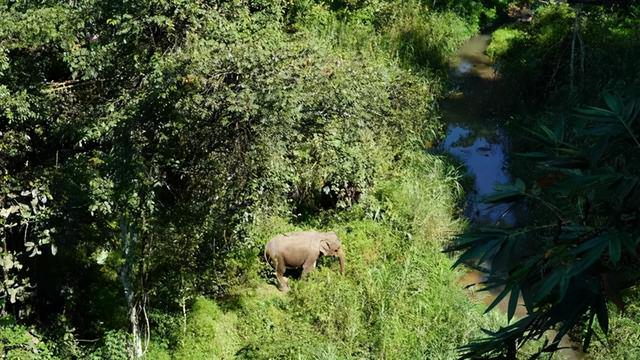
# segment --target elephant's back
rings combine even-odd
[[[302,232],[292,232],[279,235],[273,238],[270,242],[273,242],[273,246],[277,248],[278,251],[281,251],[285,249],[289,250],[304,251],[309,251],[309,247],[316,242],[317,238],[317,232],[307,231]]]
[[[320,233],[316,231],[297,231],[293,232],[289,232],[278,236],[278,237],[282,237],[286,241],[298,241],[302,239],[310,239],[308,240],[314,239],[318,237]]]
[[[319,233],[314,231],[298,231],[278,235],[272,238],[266,245],[265,251],[272,254],[279,253],[286,249],[308,249],[308,247],[317,242]]]

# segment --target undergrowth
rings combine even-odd
[[[277,233],[294,229],[330,229],[339,233],[347,253],[346,276],[339,275],[336,264],[327,260],[305,280],[292,281],[292,290],[287,295],[278,292],[263,270],[266,265],[258,262],[250,281],[244,286],[234,289],[229,297],[220,301],[199,298],[194,303],[180,345],[173,355],[178,359],[233,358],[260,359],[342,359],[346,358],[447,359],[456,358],[456,348],[479,334],[479,325],[493,327],[499,315],[481,316],[480,307],[472,302],[456,282],[458,273],[449,269],[453,261],[441,252],[442,244],[463,225],[453,218],[458,193],[456,172],[439,157],[420,153],[407,153],[400,169],[374,189],[371,196],[347,212],[325,214],[294,226],[281,218],[271,218],[254,227],[254,235],[264,242]]]

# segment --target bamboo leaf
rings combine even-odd
[[[622,101],[619,97],[607,92],[603,93],[603,98],[608,107],[610,108],[613,113],[619,114],[621,111],[623,107],[623,105]]]
[[[610,118],[615,116],[616,114],[609,110],[597,107],[589,106],[577,109],[576,110],[576,116],[583,116],[589,119],[597,118],[595,119],[606,118]]]
[[[520,291],[518,286],[516,286],[511,292],[511,293],[508,306],[508,321],[509,323],[515,314],[516,309]]]
[[[509,295],[510,289],[507,287],[504,288],[502,292],[498,295],[484,312],[485,314],[489,312],[496,306],[505,298],[508,293]]]
[[[609,324],[608,313],[606,305],[606,301],[602,298],[601,298],[596,302],[595,307],[596,313],[598,321],[600,327],[606,335],[608,332],[608,328]]]
[[[564,272],[561,277],[561,279],[559,285],[559,291],[558,302],[562,301],[566,295],[569,286],[570,278],[567,272]]]
[[[574,263],[571,268],[569,272],[569,276],[574,276],[579,274],[583,272],[589,268],[601,258],[602,253],[608,245],[608,242],[602,241],[587,252],[582,259]]]
[[[558,271],[554,271],[551,275],[544,280],[540,289],[535,296],[534,299],[535,302],[539,301],[545,298],[558,283],[561,278],[561,273]]]
[[[620,259],[621,255],[622,240],[621,237],[617,236],[613,236],[610,238],[609,245],[609,254],[611,262],[615,265],[617,265]]]

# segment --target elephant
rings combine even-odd
[[[276,272],[276,277],[281,291],[285,292],[289,291],[288,280],[284,275],[286,268],[298,268],[302,267],[302,278],[315,268],[317,260],[320,255],[338,257],[340,264],[340,272],[344,275],[345,254],[341,242],[335,232],[302,231],[304,232],[292,232],[275,236],[265,245],[264,256],[265,260],[272,265]]]

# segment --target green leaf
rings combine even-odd
[[[608,332],[609,321],[608,316],[608,312],[605,299],[604,298],[600,298],[595,304],[595,308],[598,320],[600,327],[606,335]]]
[[[570,278],[567,272],[565,271],[564,271],[561,277],[561,279],[559,285],[559,291],[558,302],[562,301],[566,295],[569,285]]]
[[[631,126],[633,122],[637,119],[640,114],[640,101],[635,100],[627,103],[621,115],[626,123],[630,126]]]
[[[505,298],[508,293],[509,295],[510,289],[507,287],[505,287],[502,291],[493,301],[484,312],[485,314],[489,312],[496,306]]]
[[[544,134],[540,134],[546,138],[548,142],[555,143],[558,141],[555,132],[544,125],[540,125],[539,128],[542,132]]]
[[[509,323],[515,314],[516,309],[520,291],[518,286],[515,286],[511,292],[511,293],[508,306],[508,321]]]
[[[617,114],[619,114],[621,111],[623,107],[623,103],[621,99],[619,97],[607,92],[606,91],[603,95],[604,100],[607,105],[611,110],[613,112]]]
[[[576,115],[579,116],[585,117],[589,119],[595,119],[605,118],[609,117],[610,118],[615,116],[616,114],[606,109],[601,108],[597,107],[589,106],[582,108],[576,109]]]
[[[451,267],[454,268],[465,262],[482,258],[487,255],[489,250],[496,246],[495,241],[487,241],[489,242],[479,245],[475,246],[464,252],[456,261]]]
[[[606,248],[609,242],[605,241],[601,241],[590,250],[584,254],[582,259],[576,262],[571,266],[571,270],[569,272],[569,276],[574,276],[579,274],[583,272],[589,268],[601,258],[603,252]],[[595,239],[601,240],[602,236]]]
[[[518,157],[532,159],[545,159],[549,157],[549,153],[539,152],[516,152],[512,155]]]
[[[516,179],[515,184],[500,184],[495,186],[495,192],[481,197],[481,201],[490,203],[503,202],[510,202],[525,198],[526,193],[525,191],[526,187],[524,183],[521,179]]]
[[[546,297],[559,282],[561,280],[562,274],[560,271],[556,270],[551,275],[544,279],[542,284],[540,288],[534,298],[535,303],[536,302],[540,301]]]
[[[622,240],[621,237],[617,236],[613,236],[610,238],[609,245],[609,254],[611,262],[615,265],[617,265],[620,259],[621,255]]]

